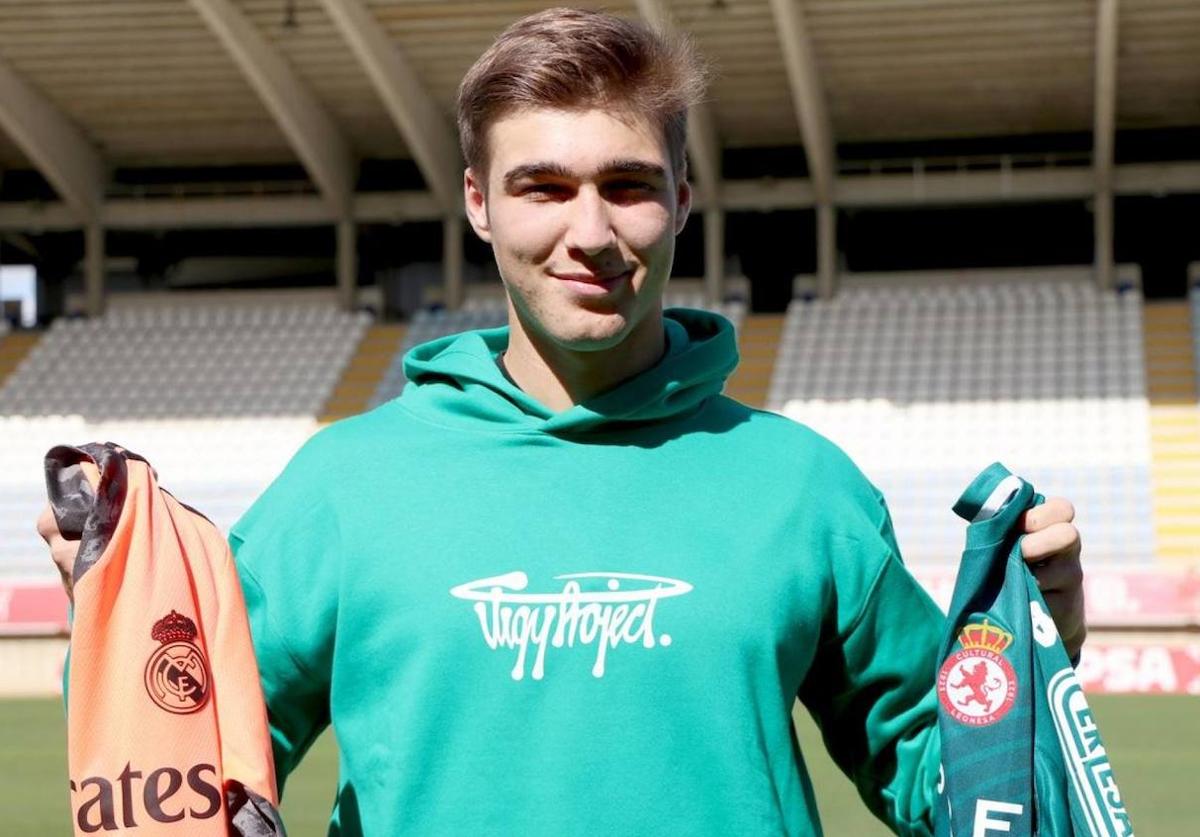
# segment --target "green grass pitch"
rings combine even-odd
[[[1195,834],[1194,796],[1200,763],[1200,698],[1175,696],[1096,696],[1091,699],[1135,827],[1140,836]],[[65,730],[60,701],[54,700],[0,700],[0,834],[27,835],[70,835],[65,766]],[[825,756],[817,732],[805,716],[798,723],[801,742],[814,781],[826,834],[869,837],[888,833],[864,809],[851,785],[840,775]],[[282,809],[291,837],[323,836],[336,782],[336,746],[328,733],[316,744],[298,771],[289,779]]]

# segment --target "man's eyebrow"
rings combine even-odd
[[[555,162],[536,162],[516,166],[505,174],[503,180],[505,187],[511,189],[515,183],[525,178],[551,177],[569,179],[577,176],[565,167]],[[638,175],[666,179],[666,169],[657,163],[633,158],[609,160],[599,168],[600,175]]]
[[[601,174],[629,174],[663,178],[667,175],[664,167],[656,163],[638,159],[631,158],[629,159],[617,159],[609,161],[600,168]]]
[[[504,175],[503,182],[506,188],[511,188],[518,180],[547,176],[568,179],[573,175],[563,166],[557,163],[549,162],[537,162],[519,165],[510,170]]]

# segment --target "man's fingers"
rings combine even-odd
[[[61,575],[64,588],[69,598],[72,596],[74,562],[80,546],[80,540],[69,540],[63,536],[59,528],[51,506],[48,502],[39,516],[36,527],[39,534],[50,548],[51,557]]]
[[[1023,531],[1027,533],[1037,532],[1058,523],[1072,523],[1075,517],[1075,508],[1069,500],[1059,497],[1050,497],[1042,504],[1026,511],[1021,522]]]
[[[51,545],[53,537],[61,537],[58,525],[51,506],[48,502],[38,517],[36,525],[37,532],[48,545]]]
[[[95,463],[87,460],[82,460],[78,463],[81,470],[93,488],[97,488],[100,480],[100,473]]]
[[[1078,529],[1070,522],[1058,522],[1023,537],[1021,542],[1022,556],[1026,561],[1032,563],[1062,555],[1074,555],[1077,559],[1081,546]]]
[[[1074,657],[1080,650],[1087,636],[1087,629],[1081,592],[1072,593],[1051,591],[1042,595],[1052,615],[1069,657]]]
[[[1073,523],[1075,516],[1074,506],[1064,498],[1054,497],[1024,513],[1021,524],[1024,535],[1021,540],[1022,557],[1029,565],[1070,657],[1078,652],[1087,634],[1085,615],[1080,533]]]
[[[1083,576],[1081,564],[1077,556],[1066,555],[1055,559],[1048,559],[1045,563],[1031,566],[1031,571],[1037,581],[1039,589],[1045,594],[1058,591],[1064,591],[1073,594],[1081,588]]]

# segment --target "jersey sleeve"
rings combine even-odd
[[[340,535],[337,516],[319,492],[320,481],[303,449],[230,531],[229,539],[243,591],[270,727],[277,782],[282,797],[285,780],[330,721],[329,699],[341,560]]]
[[[901,835],[931,835],[940,757],[935,686],[937,651],[945,617],[903,565],[884,499],[872,488],[873,501],[842,517],[862,518],[835,538],[831,565],[834,592],[814,661],[798,695],[817,722],[831,757],[854,783],[870,810]]]

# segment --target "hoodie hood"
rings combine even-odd
[[[494,432],[538,431],[561,436],[603,430],[622,423],[662,421],[691,411],[707,398],[719,394],[738,360],[734,328],[726,318],[710,312],[677,308],[664,311],[666,352],[659,362],[642,373],[589,400],[556,414],[521,390],[503,374],[495,358],[508,346],[509,329],[505,327],[451,335],[415,346],[404,356],[404,371],[409,381],[398,403],[420,418],[446,426]]]

